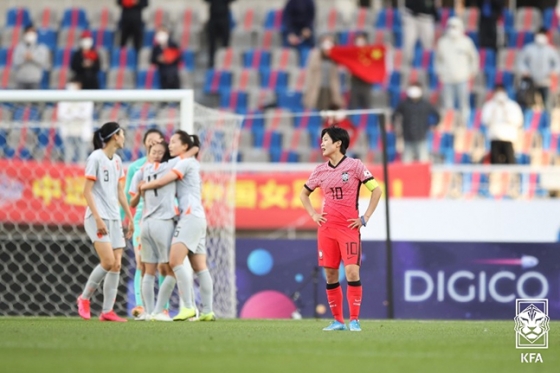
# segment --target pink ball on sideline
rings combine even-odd
[[[296,306],[290,298],[280,292],[272,290],[267,290],[255,294],[248,299],[243,306],[240,313],[240,318],[256,318],[279,319],[284,318],[288,319],[292,317],[292,313],[296,310]]]

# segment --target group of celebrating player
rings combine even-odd
[[[137,263],[135,278],[136,320],[152,320],[165,321],[194,319],[204,321],[216,320],[212,308],[213,284],[206,262],[206,218],[201,199],[200,165],[197,159],[200,143],[198,137],[179,130],[171,138],[168,145],[159,129],[151,129],[144,135],[144,143],[148,151],[148,159],[141,159],[131,165],[126,188],[131,196],[131,205],[138,207],[133,220],[125,193],[124,172],[122,162],[116,151],[124,147],[124,132],[117,122],[108,122],[96,131],[94,137],[94,151],[87,160],[84,193],[87,204],[84,227],[100,259],[100,264],[94,268],[77,302],[79,315],[85,319],[91,319],[90,298],[103,279],[103,305],[100,321],[127,321],[116,315],[113,309],[117,292],[123,250],[126,245],[119,210],[119,203],[129,223],[126,238],[133,238]],[[378,204],[382,190],[362,161],[345,156],[350,140],[347,130],[336,127],[327,127],[321,132],[321,148],[323,156],[329,160],[315,169],[301,191],[300,198],[309,215],[318,225],[318,262],[325,269],[327,298],[334,320],[324,331],[346,330],[361,331],[359,316],[362,298],[362,285],[360,281],[361,248],[360,228],[365,227]],[[347,281],[347,298],[350,314],[350,324],[346,326],[343,315],[343,293],[339,281],[339,267],[342,260]],[[178,315],[173,320],[168,316],[167,305],[176,283],[182,306]],[[359,216],[358,209],[359,190],[363,183],[372,194],[364,216]],[[311,203],[309,195],[318,187],[324,194],[323,211],[317,214]],[[193,291],[193,269],[199,279],[202,310],[198,318]],[[160,274],[160,286],[156,302],[154,292],[156,269]]]
[[[137,207],[136,216],[133,220],[125,193],[125,177],[122,162],[116,151],[124,147],[124,132],[117,122],[108,122],[94,133],[94,151],[87,159],[84,194],[87,204],[84,227],[100,259],[100,263],[91,273],[84,289],[77,301],[79,315],[86,320],[91,318],[90,297],[104,278],[103,293],[104,299],[100,320],[123,322],[127,320],[116,315],[113,310],[118,286],[122,254],[125,244],[119,209],[119,203],[128,221],[127,240],[134,236],[134,246],[138,265],[135,280],[135,291],[143,307],[137,310],[136,320],[172,321],[167,311],[169,299],[176,284],[178,288],[182,306],[180,312],[173,320],[180,321],[194,318],[201,321],[214,321],[215,317],[212,307],[213,283],[206,264],[206,218],[201,199],[201,186],[200,165],[196,158],[200,145],[198,137],[182,131],[176,131],[167,144],[162,133],[156,129],[149,130],[143,138],[148,151],[148,158],[139,160],[128,170],[129,176],[128,191],[131,196],[131,205]],[[198,318],[193,291],[193,269],[199,279],[202,310]],[[163,279],[160,284],[157,301],[154,294],[156,268]]]

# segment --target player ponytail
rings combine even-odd
[[[339,141],[341,142],[340,148],[340,152],[345,155],[350,143],[350,138],[348,132],[344,129],[336,126],[332,126],[322,130],[321,135],[321,139],[327,133],[332,140],[333,144]]]
[[[114,122],[107,122],[99,129],[94,132],[93,140],[93,144],[94,150],[101,149],[103,148],[105,144],[109,142],[114,135],[118,133],[121,129],[118,123]]]
[[[196,135],[190,135],[186,132],[181,130],[179,130],[174,133],[178,135],[180,140],[183,145],[187,145],[188,149],[187,150],[192,148],[197,146],[200,150],[200,140],[198,136]],[[195,155],[196,158],[198,155],[198,151]]]

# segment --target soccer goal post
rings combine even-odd
[[[148,128],[159,128],[168,139],[177,128],[200,136],[201,144],[200,159],[203,183],[202,197],[207,213],[208,225],[207,240],[209,268],[214,280],[214,308],[218,317],[236,317],[235,262],[235,230],[234,201],[238,142],[242,117],[205,107],[195,103],[193,90],[52,90],[8,91],[0,91],[0,183],[2,191],[0,198],[0,284],[0,315],[76,315],[75,299],[91,270],[99,262],[83,229],[83,217],[86,205],[82,195],[84,158],[70,152],[90,154],[92,145],[85,135],[78,133],[79,143],[69,146],[67,123],[63,125],[59,111],[60,103],[94,103],[90,128],[96,128],[108,121],[117,121],[125,130],[125,147],[120,154],[125,164],[146,155],[141,139]],[[123,259],[123,271],[115,311],[123,313],[134,306],[134,295],[131,289],[134,264],[133,252],[128,250]],[[93,312],[100,306],[99,293],[92,303]],[[172,309],[178,305],[178,299],[175,294],[171,303]]]

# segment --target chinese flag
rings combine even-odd
[[[172,63],[176,61],[179,57],[180,55],[180,51],[176,48],[165,48],[163,51],[163,57],[165,62],[168,63]]]
[[[385,60],[386,50],[384,46],[373,46],[360,47],[350,46],[335,46],[330,50],[329,55],[332,60],[344,66],[354,75],[369,83],[381,83],[385,82],[386,70]]]

